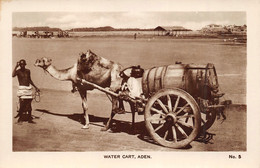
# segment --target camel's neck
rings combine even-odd
[[[63,70],[59,70],[55,68],[55,67],[51,65],[46,68],[46,71],[53,77],[59,80],[65,81],[66,80],[76,81],[77,67],[76,63],[75,65],[69,68]]]

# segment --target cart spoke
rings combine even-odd
[[[176,112],[176,116],[177,115],[185,109],[189,104],[188,102],[187,104],[186,104],[180,109]]]
[[[171,99],[169,95],[167,95],[168,102],[168,106],[170,113],[172,110],[172,104]]]
[[[176,122],[186,127],[193,129],[193,126],[188,124],[181,121],[178,121]]]
[[[180,96],[178,96],[176,101],[175,104],[173,111],[174,112],[175,112],[178,106],[180,98]]]
[[[177,119],[186,118],[190,118],[195,116],[192,114],[191,114],[189,115],[176,116]]]
[[[186,124],[189,120],[189,118],[186,118],[185,120]]]
[[[172,126],[173,137],[173,141],[176,142],[177,142],[177,137],[176,130],[174,126]]]
[[[168,135],[168,129],[165,133],[164,137],[165,141]]]
[[[163,124],[159,126],[153,131],[155,132],[162,128],[164,125],[165,124]]]
[[[201,117],[201,122],[204,124],[207,122],[202,118]]]
[[[162,115],[163,116],[167,115],[165,114],[159,110],[156,109],[152,107],[151,110],[152,111],[156,112],[157,113]]]
[[[153,116],[151,116],[145,119],[150,122],[159,122],[164,120],[164,118],[159,118],[157,115],[157,118],[154,114]]]
[[[182,134],[183,135],[184,135],[186,139],[188,136],[182,128],[176,123],[175,125],[176,127]]]
[[[157,101],[164,111],[165,113],[169,113],[169,112],[166,107],[161,101],[160,99],[157,99]]]

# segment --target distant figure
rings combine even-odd
[[[135,41],[136,40],[137,34],[135,32],[134,36]]]
[[[25,68],[26,64],[26,61],[23,59],[18,62],[17,63],[13,71],[12,76],[13,77],[17,76],[18,78],[19,85],[17,93],[17,95],[19,98],[20,108],[19,108],[17,116],[15,118],[19,117],[18,122],[19,123],[21,123],[22,122],[23,114],[24,113],[28,112],[29,116],[28,117],[28,122],[31,123],[36,123],[32,121],[32,117],[31,114],[32,110],[31,103],[33,98],[32,95],[32,89],[31,85],[35,87],[37,93],[38,92],[40,91],[35,85],[31,79],[30,72],[30,70]],[[18,66],[20,66],[20,69],[17,70]]]

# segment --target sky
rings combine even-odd
[[[246,12],[14,12],[12,15],[12,27],[25,27],[46,26],[59,28],[63,29],[67,29],[83,27],[96,27],[111,26],[115,28],[154,28],[158,26],[182,26],[188,29],[198,30],[205,26],[209,24],[232,25],[242,25],[246,24]]]

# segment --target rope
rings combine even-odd
[[[33,98],[35,101],[35,102],[39,103],[40,101],[40,91],[36,91]],[[32,115],[32,117],[37,118],[37,119],[42,118],[40,117],[44,115],[44,112],[42,112],[41,115],[37,116],[33,115],[35,116]]]
[[[39,103],[40,101],[40,92],[38,91],[36,91],[33,98],[34,98],[35,102]]]
[[[111,102],[112,102],[112,99],[109,94],[106,93],[106,95]]]

